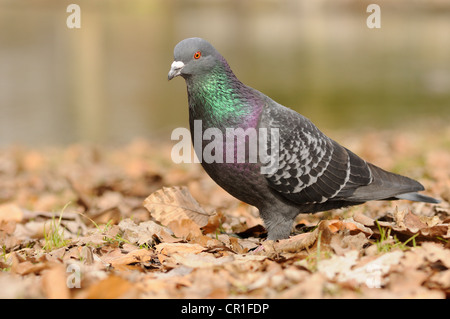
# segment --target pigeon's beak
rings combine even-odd
[[[174,61],[171,66],[171,68],[168,74],[168,80],[170,80],[177,76],[179,76],[181,73],[182,68],[186,65],[183,62],[179,61]]]

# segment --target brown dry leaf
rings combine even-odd
[[[346,234],[342,232],[331,238],[330,242],[330,246],[336,254],[342,256],[347,252],[353,250],[359,251],[362,250],[363,246],[369,242],[365,234],[361,232],[355,235]]]
[[[432,299],[445,298],[444,292],[425,288],[423,285],[424,281],[427,279],[428,275],[426,272],[420,270],[407,268],[400,271],[393,271],[388,275],[389,283],[387,287],[393,294],[394,298],[414,298],[423,299],[427,298]]]
[[[168,226],[170,222],[176,220],[189,219],[195,222],[200,227],[207,225],[210,216],[198,203],[191,195],[186,187],[162,187],[164,188],[155,192],[146,198],[144,202],[144,205],[150,213],[153,218],[160,222],[163,226]]]
[[[172,230],[176,237],[180,238],[191,239],[197,237],[202,236],[202,232],[200,228],[197,223],[196,224],[193,220],[187,219],[183,219],[179,220],[173,220],[166,226]]]
[[[189,243],[196,244],[198,244],[204,247],[210,247],[216,245],[220,245],[221,243],[221,242],[206,235],[202,235],[190,238],[189,239]]]
[[[433,274],[430,279],[430,282],[434,285],[443,289],[446,289],[448,292],[450,289],[450,269],[447,269],[447,270]]]
[[[445,238],[450,238],[450,223],[443,223],[438,216],[419,216],[414,214],[410,211],[407,212],[403,211],[395,211],[394,214],[395,223],[383,222],[379,222],[380,225],[384,227],[388,227],[397,232],[410,236],[418,233],[425,238],[434,239],[438,237]]]
[[[14,259],[11,267],[11,271],[20,275],[27,275],[33,273],[38,273],[47,267],[44,263],[40,263],[34,264],[29,261],[25,261],[17,264],[14,263]]]
[[[136,243],[139,245],[147,244],[151,245],[155,243],[155,236],[161,242],[175,242],[180,241],[171,235],[169,230],[162,226],[157,224],[153,221],[142,222],[138,225],[132,220],[128,218],[123,220],[119,224],[119,228],[123,233],[123,238],[131,243]]]
[[[318,271],[324,274],[328,279],[334,279],[337,275],[341,274],[345,274],[349,273],[352,267],[357,263],[357,259],[359,254],[358,251],[353,250],[348,252],[342,256],[334,255],[329,259],[318,262]]]
[[[425,258],[429,261],[433,263],[438,262],[436,261],[441,261],[446,268],[450,270],[450,250],[445,248],[440,244],[431,242],[424,242],[421,246],[425,255]]]
[[[269,240],[263,243],[264,248],[265,252],[269,253],[290,252],[294,253],[311,246],[315,243],[320,232],[322,238],[327,238],[326,242],[329,242],[329,239],[336,230],[333,225],[331,228],[329,226],[335,223],[337,221],[328,221],[328,220],[319,222],[318,226],[311,232],[301,234],[290,237],[290,238],[281,240],[277,242],[269,241]]]
[[[178,254],[179,253],[170,255],[170,263],[181,265],[192,268],[208,268],[212,266],[219,266],[233,261],[235,259],[232,255],[220,257],[214,257],[214,255],[209,253],[198,253]]]
[[[419,216],[412,214],[409,210],[407,213],[404,211],[398,211],[398,210],[394,212],[394,218],[396,223],[399,230],[406,229],[407,229],[414,233],[418,232],[419,230],[424,228],[427,227],[427,224],[421,221],[419,217]]]
[[[24,215],[22,210],[18,205],[11,203],[0,204],[0,223],[3,222],[7,222],[11,221],[20,222],[22,221]]]
[[[238,238],[234,237],[229,237],[230,245],[233,251],[234,251],[239,254],[244,254],[248,252],[249,250],[248,248],[244,247],[241,244],[242,240],[238,240]]]
[[[430,238],[439,238],[439,237],[447,239],[450,238],[450,224],[446,223],[448,224],[439,224],[431,227],[427,227],[427,228],[421,230],[421,234]]]
[[[162,243],[155,246],[155,251],[160,254],[165,254],[163,255],[169,256],[175,253],[187,254],[188,253],[198,253],[202,252],[205,248],[202,246],[198,244],[194,244],[174,243]]]
[[[135,289],[132,283],[127,280],[115,275],[111,275],[106,278],[94,284],[89,287],[87,292],[85,298],[94,299],[102,299],[125,298],[131,298],[136,295]]]
[[[16,227],[16,222],[14,221],[10,221],[8,222],[0,222],[0,241],[2,248],[4,251],[8,251],[12,248],[17,246],[22,242],[22,238],[18,238],[17,236],[14,236],[14,232]],[[0,267],[1,269],[2,262],[0,257]]]
[[[44,297],[41,290],[41,282],[39,276],[22,276],[8,272],[4,271],[0,271],[0,299],[29,299],[42,298]]]
[[[293,285],[286,290],[280,293],[280,298],[288,298],[292,299],[296,298],[309,299],[314,299],[323,298],[324,294],[326,281],[326,277],[320,272],[317,272],[312,274],[308,273],[303,275],[303,279],[300,284]]]
[[[370,227],[375,226],[375,220],[359,212],[356,212],[353,216],[353,220],[365,226],[366,226]]]
[[[371,288],[380,288],[384,283],[383,275],[389,272],[392,265],[398,264],[399,260],[403,256],[403,252],[398,250],[384,254],[360,267],[355,267],[359,253],[357,250],[352,250],[341,256],[334,255],[329,259],[323,260],[318,263],[318,271],[323,273],[330,279],[334,279],[340,282],[354,281],[359,284],[365,284]]]
[[[47,268],[48,268],[48,264],[44,262],[40,261],[33,260],[33,259],[29,260],[25,259],[20,256],[15,252],[11,254],[12,261],[11,268],[11,272],[14,273],[21,275],[25,275],[33,273],[36,274]]]
[[[24,169],[30,171],[38,171],[42,169],[46,163],[46,160],[43,154],[37,151],[32,150],[24,154],[22,160],[22,164]]]
[[[155,251],[157,254],[158,259],[161,263],[167,267],[172,268],[176,267],[178,263],[177,259],[183,258],[179,256],[184,256],[192,254],[198,254],[205,250],[204,246],[197,244],[168,243],[162,243],[155,246]]]
[[[45,229],[49,229],[50,222],[48,221],[40,220],[42,221],[36,221],[32,220],[25,223],[17,224],[15,229],[14,236],[23,240],[24,240],[32,238],[41,239],[39,238],[44,238],[44,231]]]
[[[267,241],[263,243],[265,250],[269,252],[273,250],[273,251],[278,252],[296,252],[306,248],[312,246],[316,240],[318,236],[318,228],[312,232],[300,234],[293,236],[288,239],[281,240],[278,242]]]
[[[373,233],[371,229],[358,222],[357,222],[352,218],[347,218],[349,219],[341,220],[333,220],[329,221],[328,227],[331,232],[343,231],[345,230],[349,231],[350,234],[356,234],[362,232],[366,234],[368,236],[372,235]]]
[[[42,272],[42,287],[45,294],[47,298],[52,299],[66,299],[70,298],[70,292],[66,282],[67,278],[66,270],[63,264],[55,264],[48,269],[47,269]]]
[[[207,224],[203,227],[202,228],[203,233],[205,234],[214,233],[225,221],[226,223],[226,218],[222,211],[220,211],[210,217]]]
[[[185,294],[191,298],[213,298],[215,295],[228,297],[228,291],[229,287],[228,280],[228,273],[220,269],[218,270],[213,269],[213,267],[204,267],[202,268],[196,268],[187,276],[190,280],[190,284],[183,288]]]
[[[340,220],[326,220],[320,221],[317,227],[312,232],[296,235],[284,240],[278,241],[280,242],[263,244],[267,250],[267,251],[272,252],[272,248],[278,252],[297,252],[313,245],[316,241],[320,233],[321,235],[321,241],[322,245],[330,246],[333,238],[337,236],[342,239],[341,232],[348,233],[351,235],[361,233],[367,236],[371,235],[372,231],[368,228],[350,218],[342,221]],[[336,245],[336,239],[334,239],[334,245]]]
[[[124,270],[135,269],[137,268],[136,264],[141,263],[147,263],[151,261],[153,254],[153,252],[146,249],[136,249],[126,254],[115,257],[109,260],[111,266],[118,270]]]

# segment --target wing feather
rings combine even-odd
[[[371,183],[371,173],[367,163],[325,135],[306,118],[289,109],[275,107],[267,110],[267,114],[263,114],[261,122],[269,127],[276,127],[280,130],[279,153],[279,167],[274,173],[265,175],[270,187],[277,191],[286,198],[299,204],[312,203],[321,203],[337,198],[341,199],[341,194],[351,194],[357,187]]]

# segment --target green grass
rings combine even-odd
[[[109,237],[105,235],[103,238],[103,240],[107,243],[111,245],[115,245],[118,247],[122,247],[124,243],[131,244],[129,241],[122,237],[122,234],[117,234],[117,235],[113,237]]]
[[[64,227],[60,225],[64,211],[70,203],[68,203],[62,209],[58,219],[53,216],[50,222],[50,228],[47,230],[44,224],[44,242],[43,249],[47,252],[67,245],[71,241],[64,238]]]
[[[389,252],[395,249],[399,249],[404,250],[409,249],[408,245],[411,241],[412,246],[416,248],[416,243],[415,238],[420,234],[418,233],[407,239],[405,242],[401,242],[395,235],[391,236],[391,228],[384,228],[376,221],[377,226],[380,234],[380,238],[376,241],[377,251],[381,253]]]
[[[2,251],[0,255],[0,257],[3,261],[2,262],[6,265],[10,265],[10,263],[8,261],[8,254],[6,252],[6,247],[4,244],[2,247]],[[8,267],[0,268],[0,271],[9,271],[11,268],[11,266]]]

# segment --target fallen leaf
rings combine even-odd
[[[225,215],[221,212],[217,212],[217,213],[213,215],[209,218],[208,223],[204,226],[202,228],[203,233],[205,234],[214,233],[226,220],[226,219]]]
[[[188,240],[197,237],[202,236],[202,232],[198,224],[193,221],[194,220],[188,219],[174,219],[166,226],[172,230],[176,237],[181,238],[187,239]]]
[[[449,249],[445,249],[441,244],[429,242],[424,242],[421,246],[425,255],[425,258],[429,261],[433,263],[439,261],[441,261],[446,268],[450,270],[450,251]]]
[[[360,267],[356,267],[350,272],[341,275],[339,280],[355,280],[359,283],[364,283],[370,288],[381,288],[381,285],[384,284],[383,279],[383,275],[388,273],[393,265],[397,265],[402,257],[404,253],[399,250],[387,253],[386,253],[375,259],[367,263]]]
[[[42,272],[42,287],[45,294],[47,298],[52,299],[66,299],[70,298],[70,292],[66,282],[67,276],[66,269],[63,264],[55,264],[48,269],[47,269]]]
[[[416,269],[407,268],[400,271],[395,271],[391,272],[387,278],[389,281],[387,288],[395,294],[396,298],[418,298],[422,299],[427,298],[435,299],[444,297],[442,291],[435,291],[428,289],[423,286],[424,283],[427,279],[428,275],[426,272]]]
[[[123,270],[136,269],[136,264],[147,264],[152,260],[153,252],[146,249],[136,249],[126,254],[111,258],[109,261],[110,265],[117,270]]]
[[[401,229],[407,229],[412,232],[415,233],[424,228],[427,227],[427,223],[422,222],[418,216],[413,214],[409,211],[407,213],[404,211],[400,211],[398,210],[394,212],[394,218],[398,228]]]
[[[11,272],[21,275],[25,275],[33,273],[36,274],[40,273],[44,269],[48,268],[48,264],[44,262],[40,261],[36,261],[28,260],[21,258],[15,251],[12,256]]]
[[[42,294],[40,276],[23,276],[4,271],[0,271],[0,287],[3,287],[0,290],[0,299],[28,299],[43,298],[46,297]]]
[[[207,225],[210,216],[198,203],[191,195],[186,187],[164,187],[164,188],[155,192],[145,199],[144,205],[150,213],[153,218],[160,222],[163,226],[168,226],[170,222],[176,220],[189,219],[196,223],[200,227]]]
[[[353,281],[359,284],[364,284],[371,288],[380,288],[383,283],[384,285],[383,275],[387,273],[392,265],[398,264],[400,259],[403,255],[402,251],[397,251],[386,253],[360,267],[353,267],[356,265],[359,252],[355,250],[351,250],[342,256],[335,255],[326,260],[321,260],[318,264],[318,271],[323,273],[330,279],[334,279],[340,282]]]
[[[353,235],[342,233],[332,237],[330,241],[330,246],[337,255],[343,255],[347,252],[352,250],[361,251],[364,245],[366,245],[369,241],[364,233],[360,232],[355,235]]]
[[[205,249],[205,247],[199,244],[167,243],[162,243],[155,246],[155,251],[160,262],[167,267],[172,268],[186,263],[190,264],[191,259],[193,263],[201,259],[196,260],[196,257],[192,257],[202,253]],[[214,258],[211,254],[210,257]]]
[[[372,230],[361,223],[360,223],[356,221],[352,218],[348,218],[341,221],[341,220],[330,221],[328,227],[332,232],[340,231],[344,230],[348,230],[350,234],[356,234],[362,232],[369,236],[373,234]]]
[[[132,220],[128,218],[123,220],[119,224],[119,228],[123,233],[122,237],[131,243],[136,243],[139,245],[147,244],[151,245],[155,244],[155,237],[161,242],[175,242],[180,240],[175,238],[171,235],[169,230],[160,225],[156,224],[154,221],[150,221],[142,222],[138,225]]]
[[[447,270],[433,274],[429,280],[433,284],[441,289],[450,290],[450,269],[447,269]]]
[[[318,236],[318,228],[311,233],[305,233],[293,236],[288,239],[282,240],[278,242],[272,243],[272,241],[267,241],[262,244],[268,252],[272,250],[276,252],[296,252],[306,248],[312,246],[316,240]]]
[[[311,232],[301,234],[293,236],[288,239],[284,239],[274,243],[267,242],[263,244],[267,252],[273,253],[273,251],[278,252],[297,252],[312,246],[316,241],[320,233],[321,236],[321,244],[328,247],[335,236],[342,237],[340,234],[345,231],[351,235],[361,233],[368,236],[372,234],[372,231],[367,227],[357,222],[350,218],[345,220],[326,220],[320,221],[316,228]]]
[[[375,226],[375,220],[359,212],[358,212],[353,215],[353,220],[365,226],[370,226],[368,227]]]
[[[0,223],[3,222],[15,221],[16,222],[21,222],[23,218],[23,212],[21,208],[15,204],[11,203],[0,204]]]
[[[199,236],[193,237],[189,237],[189,243],[196,244],[198,244],[204,247],[208,247],[221,244],[220,241],[217,240],[210,237],[206,235],[201,235]]]
[[[198,244],[173,243],[162,243],[155,246],[155,251],[160,254],[163,254],[169,256],[175,253],[199,253],[201,252],[206,248]]]
[[[349,273],[352,267],[357,263],[357,259],[359,254],[358,251],[353,250],[346,253],[342,256],[334,255],[329,259],[320,261],[317,268],[319,272],[323,273],[326,277],[330,279],[334,279],[338,274],[345,273]]]
[[[87,291],[86,298],[91,299],[103,299],[126,298],[132,298],[136,293],[132,283],[125,279],[121,277],[115,275],[111,275],[106,278],[90,286]]]
[[[207,268],[213,266],[219,266],[233,261],[234,259],[232,255],[221,257],[215,258],[212,254],[206,253],[199,253],[177,254],[179,253],[170,255],[171,259],[170,262],[188,267],[195,268]]]
[[[417,234],[421,235],[416,240],[422,241],[427,239],[436,240],[439,238],[450,238],[450,223],[445,223],[437,216],[419,216],[414,214],[410,211],[397,211],[394,212],[394,222],[377,221],[380,226],[389,228],[399,234],[409,237]],[[377,227],[372,227],[374,231],[378,232]]]

